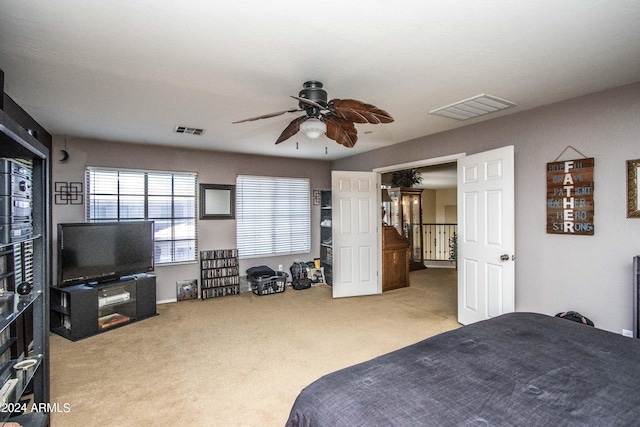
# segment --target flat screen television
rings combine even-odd
[[[82,283],[88,285],[94,285],[118,279],[124,276],[154,271],[154,221],[128,221],[124,222],[58,223],[58,257],[57,282],[58,288]]]

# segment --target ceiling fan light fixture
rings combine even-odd
[[[314,118],[309,118],[311,119],[306,120],[300,124],[300,129],[308,138],[312,139],[316,139],[326,132],[326,124],[322,121],[318,119]]]
[[[358,138],[355,123],[367,123],[371,124],[390,123],[394,121],[393,117],[385,111],[374,106],[355,99],[333,99],[327,102],[327,93],[322,88],[322,83],[317,81],[306,81],[298,96],[290,96],[299,101],[298,105],[299,109],[286,110],[232,122],[239,123],[274,117],[283,114],[304,111],[304,115],[298,116],[287,125],[275,142],[276,145],[302,132],[310,139],[316,139],[324,134],[330,139],[347,148],[353,148]]]

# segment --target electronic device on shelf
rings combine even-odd
[[[154,221],[128,221],[122,222],[73,223],[58,224],[58,288],[82,283],[97,285],[133,274],[150,272],[154,270]]]
[[[30,237],[33,233],[33,225],[31,213],[32,207],[32,172],[28,165],[16,159],[1,158],[0,161],[0,244],[6,244],[25,239]]]
[[[13,378],[7,380],[0,389],[0,403],[7,403],[9,397],[15,388],[17,384],[20,380]]]
[[[103,307],[109,305],[128,301],[130,298],[130,292],[124,292],[122,293],[108,296],[98,297],[98,306]]]

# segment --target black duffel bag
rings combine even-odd
[[[312,284],[312,280],[308,278],[303,278],[299,279],[296,279],[292,281],[292,288],[295,290],[301,290],[310,288]]]
[[[276,272],[269,267],[265,265],[260,266],[252,267],[246,270],[247,276],[249,279],[254,278],[258,279],[259,278],[264,278],[269,277],[276,276]]]

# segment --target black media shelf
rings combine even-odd
[[[83,284],[65,287],[51,287],[50,316],[51,331],[67,339],[75,341],[108,331],[116,328],[157,315],[156,308],[156,276],[149,273],[123,277],[119,280],[99,285],[91,286]]]

